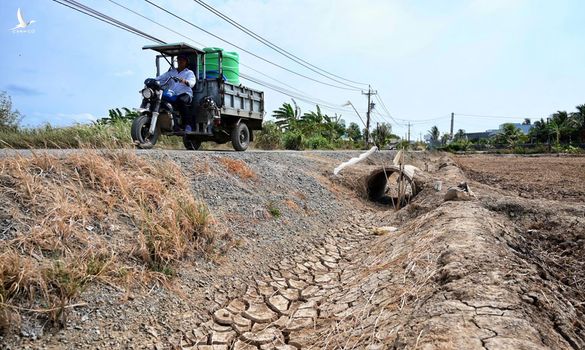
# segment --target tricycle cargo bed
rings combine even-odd
[[[221,113],[227,115],[253,119],[262,119],[264,112],[264,93],[259,91],[248,88],[241,85],[237,86],[226,82],[222,83],[223,89],[221,93],[223,100],[221,106]]]
[[[241,85],[234,85],[220,79],[207,79],[198,82],[194,92],[193,101],[199,101],[208,96],[212,97],[214,101],[220,110],[222,119],[240,119],[251,121],[250,125],[253,130],[261,129],[262,120],[264,115],[264,93],[259,91],[248,88]],[[193,104],[194,112],[197,108],[197,103]]]

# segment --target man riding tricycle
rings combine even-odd
[[[156,58],[157,77],[145,79],[145,86],[140,92],[143,98],[139,113],[132,125],[131,136],[137,147],[147,149],[155,145],[160,135],[178,136],[182,137],[185,148],[189,150],[198,150],[204,141],[212,141],[221,144],[231,141],[235,151],[245,151],[253,140],[253,130],[261,130],[264,113],[264,93],[242,86],[238,80],[237,54],[225,53],[228,64],[224,64],[224,50],[212,48],[201,50],[184,43],[159,45],[146,46],[142,49],[151,49],[159,53]],[[164,74],[160,74],[161,58],[168,63],[169,69]]]

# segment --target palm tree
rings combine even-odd
[[[311,111],[303,114],[298,123],[300,131],[306,136],[309,137],[313,136],[317,134],[321,134],[326,133],[327,122],[332,120],[330,118],[322,113],[320,106],[316,105],[316,111]]]
[[[521,130],[511,123],[504,124],[500,133],[496,137],[496,142],[500,144],[505,144],[512,148],[522,141],[524,136]]]
[[[312,112],[305,113],[301,118],[301,119],[304,123],[313,124],[321,124],[324,120],[324,116],[321,111],[319,105],[316,105],[316,112],[310,111]]]
[[[547,123],[542,118],[539,120],[534,122],[532,127],[529,132],[529,137],[530,135],[531,140],[536,140],[536,142],[546,142],[548,141],[548,137],[550,133]]]
[[[555,135],[556,139],[556,143],[557,147],[560,144],[561,136],[569,134],[574,128],[574,124],[573,119],[569,117],[569,114],[565,111],[558,111],[552,115],[548,125],[550,132]]]
[[[428,132],[428,134],[430,137],[430,141],[431,143],[435,143],[439,141],[440,137],[440,133],[438,128],[437,126],[433,126]]]
[[[465,130],[460,128],[454,136],[454,140],[457,141],[463,141],[467,139]]]
[[[346,130],[346,133],[349,138],[353,141],[358,142],[362,140],[362,134],[358,124],[357,124],[353,122],[351,123],[350,123]]]
[[[295,103],[295,107],[294,110],[290,103],[285,103],[278,109],[274,111],[272,116],[276,119],[275,124],[279,126],[282,130],[286,130],[293,129],[297,126],[297,121],[298,123],[300,113],[300,109],[297,107],[295,102],[293,99],[293,103]]]
[[[326,138],[331,142],[340,138],[345,134],[345,120],[341,119],[341,115],[334,114],[336,115],[334,117],[330,117],[327,115],[323,115],[324,122],[323,125],[322,136]]]
[[[445,145],[449,142],[450,138],[451,138],[449,133],[444,133],[441,137],[440,139],[441,145]]]
[[[581,105],[576,106],[577,112],[575,112],[571,113],[571,117],[574,121],[574,126],[576,127],[578,135],[580,142],[585,142],[585,104]]]
[[[387,123],[382,123],[377,125],[377,126],[372,133],[372,137],[374,141],[374,142],[378,147],[380,149],[384,148],[388,143],[389,142],[391,137],[392,137],[392,129],[391,124]]]

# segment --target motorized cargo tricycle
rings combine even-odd
[[[236,151],[245,151],[253,140],[253,130],[261,130],[264,114],[264,93],[227,81],[222,70],[222,50],[211,51],[207,49],[201,50],[184,43],[143,46],[143,49],[150,49],[159,53],[156,57],[156,76],[161,76],[161,60],[169,64],[169,70],[173,68],[178,56],[187,56],[189,63],[187,67],[195,73],[196,83],[192,89],[193,95],[191,101],[187,106],[188,116],[180,115],[172,95],[167,88],[169,80],[161,81],[152,78],[146,79],[145,86],[140,92],[143,98],[141,106],[138,110],[139,114],[133,122],[131,130],[132,139],[137,147],[145,149],[152,148],[156,143],[160,135],[176,136],[182,137],[185,148],[189,150],[198,150],[204,141],[213,141],[220,144],[231,142]],[[219,62],[212,67],[218,69],[211,74],[206,65],[209,61],[205,56],[213,54]],[[186,128],[186,121],[191,121],[190,128]]]

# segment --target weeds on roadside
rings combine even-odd
[[[242,179],[256,179],[256,173],[248,167],[246,163],[241,160],[228,158],[224,157],[219,157],[218,160],[230,173],[234,174]]]
[[[275,218],[280,218],[282,214],[280,209],[277,205],[275,201],[270,201],[267,206],[268,212]]]
[[[105,148],[134,148],[131,138],[130,133],[131,120],[123,119],[119,119],[106,124],[80,124],[68,127],[55,127],[48,125],[36,128],[0,129],[0,148],[15,148],[19,149],[38,148],[82,148],[86,147]],[[171,137],[161,136],[157,144],[159,146],[165,148],[183,149],[182,139],[178,137]]]
[[[131,285],[160,280],[176,275],[175,264],[189,254],[209,252],[215,240],[214,231],[210,230],[211,216],[206,207],[193,198],[188,180],[173,162],[150,162],[130,151],[116,150],[101,151],[86,150],[61,157],[36,152],[29,157],[0,158],[0,202],[4,203],[0,211],[0,230],[5,236],[0,242],[0,332],[14,324],[15,315],[21,312],[37,312],[45,315],[51,320],[63,323],[70,305],[91,283],[98,281]]]

